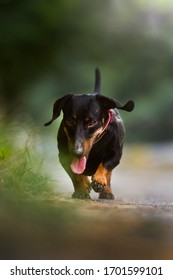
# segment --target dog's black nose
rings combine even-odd
[[[76,142],[72,151],[73,155],[77,157],[81,157],[82,156],[84,151],[83,146],[81,142],[77,142],[77,144]]]

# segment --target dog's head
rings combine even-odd
[[[87,158],[92,147],[100,135],[102,135],[111,120],[110,109],[116,108],[131,112],[134,107],[134,102],[130,100],[124,105],[112,98],[109,98],[100,94],[100,74],[98,68],[96,70],[95,93],[91,94],[69,94],[57,100],[54,104],[53,111],[53,115],[50,121],[45,124],[45,127],[49,125],[57,118],[58,118],[62,110],[64,115],[62,122],[63,128],[68,140],[69,151],[74,158],[72,162],[71,167],[72,171],[79,174],[84,172],[86,165]]]

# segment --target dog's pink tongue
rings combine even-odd
[[[78,174],[82,174],[84,171],[86,167],[86,156],[79,158],[74,158],[70,166],[73,173]]]

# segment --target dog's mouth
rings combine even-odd
[[[74,157],[70,166],[73,173],[78,174],[82,174],[84,171],[86,167],[86,164],[87,160],[86,156],[84,156],[80,158],[75,157],[75,159]]]

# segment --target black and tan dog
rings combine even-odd
[[[59,116],[62,109],[64,115],[58,133],[58,140],[59,158],[62,165],[72,180],[75,190],[72,197],[83,199],[90,198],[89,193],[92,188],[95,192],[99,192],[99,199],[113,199],[114,197],[111,190],[110,183],[112,170],[119,164],[122,155],[123,141],[125,132],[122,120],[118,112],[115,108],[124,110],[129,112],[133,110],[134,106],[134,101],[129,101],[124,105],[114,99],[101,95],[100,90],[100,72],[96,68],[95,87],[94,93],[90,94],[76,94],[70,93],[59,99],[55,103],[53,109],[53,115],[51,120],[44,125],[47,126],[51,124]],[[87,176],[91,176],[92,181],[90,182]]]

